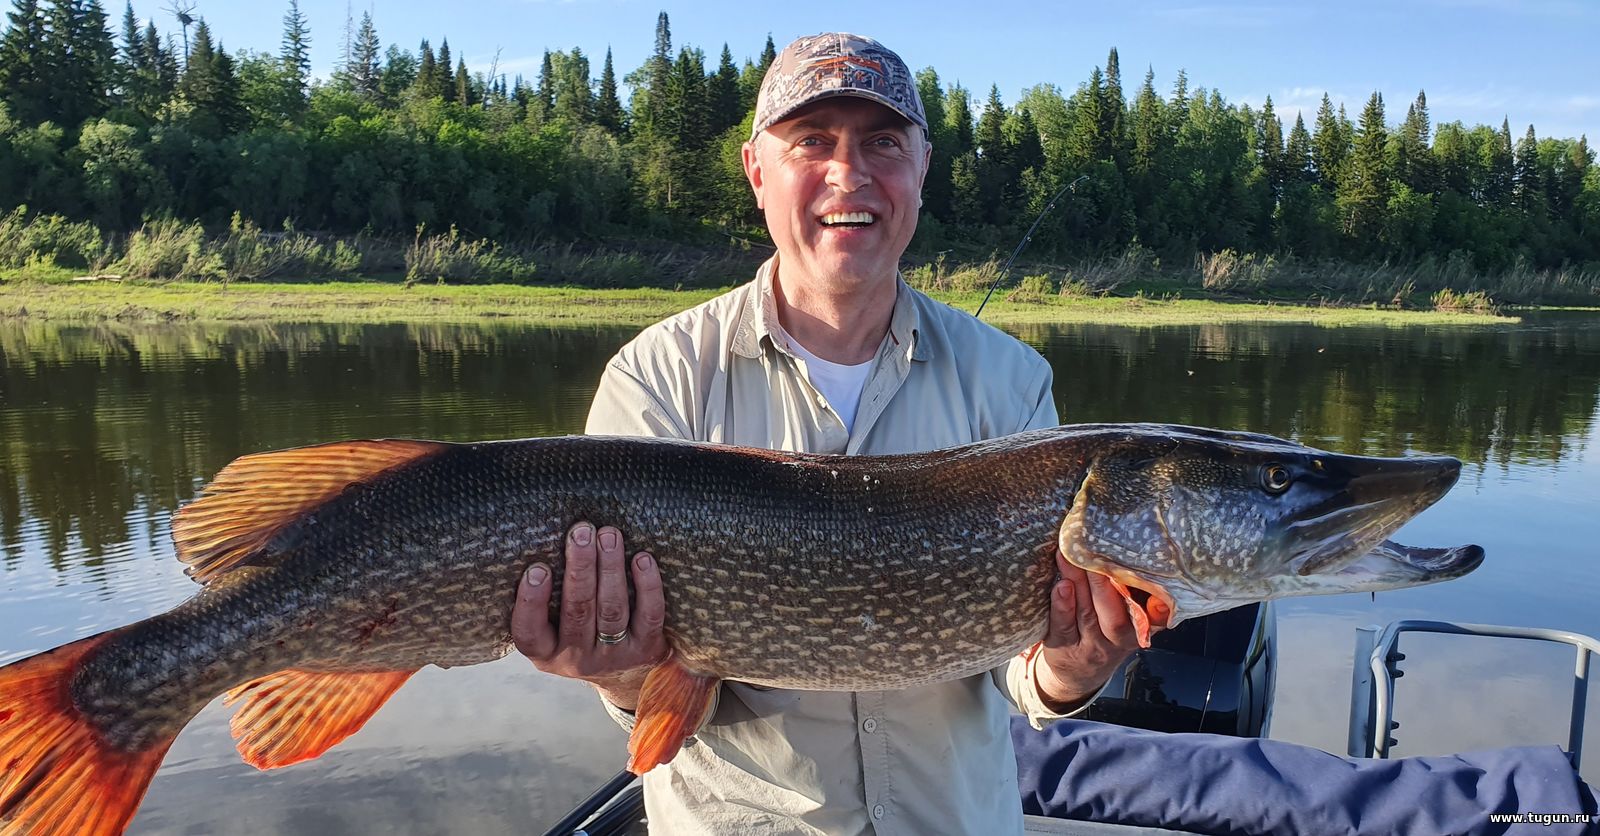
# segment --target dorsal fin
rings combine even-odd
[[[245,561],[281,530],[308,511],[340,494],[351,484],[368,481],[389,470],[448,447],[443,442],[403,440],[341,442],[249,455],[236,459],[220,471],[197,500],[177,511],[172,528],[179,560],[188,565],[187,574],[203,584]]]

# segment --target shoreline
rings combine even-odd
[[[178,322],[284,323],[499,322],[540,325],[647,325],[725,292],[728,288],[674,290],[655,288],[603,289],[569,286],[491,285],[403,285],[397,282],[261,283],[28,282],[0,281],[0,320],[159,323]],[[1239,322],[1278,322],[1326,325],[1442,325],[1489,326],[1517,324],[1516,315],[1384,308],[1375,306],[1333,306],[1278,300],[1230,300],[1125,296],[1036,296],[1026,301],[1011,301],[998,292],[984,310],[983,319],[995,325],[1094,324],[1146,326]],[[983,292],[930,292],[932,297],[969,313],[977,308]]]

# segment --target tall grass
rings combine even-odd
[[[91,223],[70,221],[59,215],[30,216],[26,206],[20,206],[10,212],[0,215],[0,269],[21,270],[25,273],[54,268],[72,268],[93,269],[103,265],[111,250],[105,238]]]

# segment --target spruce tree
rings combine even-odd
[[[970,92],[958,83],[950,87],[945,99],[952,158],[959,157],[974,150],[974,129],[970,103],[971,99]],[[975,177],[975,165],[972,173]]]
[[[1155,92],[1153,68],[1147,68],[1147,74],[1133,105],[1131,131],[1131,146],[1130,169],[1137,175],[1148,175],[1154,170],[1158,154],[1166,134],[1163,102]]]
[[[554,107],[556,96],[556,84],[555,73],[551,54],[549,50],[545,50],[530,112],[530,117],[540,124],[551,119],[555,116]]]
[[[1312,150],[1313,144],[1311,136],[1307,130],[1302,115],[1297,113],[1295,123],[1288,136],[1284,163],[1288,182],[1301,182],[1314,181],[1316,176],[1312,163]]]
[[[951,192],[951,167],[954,156],[946,107],[946,99],[942,85],[937,73],[931,66],[916,73],[916,82],[928,124],[927,138],[933,146],[923,191],[924,211],[942,219],[949,219]]]
[[[469,106],[475,104],[469,75],[462,58],[458,58],[457,65],[452,83],[453,93],[452,100],[464,106]]]
[[[1383,222],[1390,191],[1385,152],[1388,137],[1381,94],[1374,91],[1362,112],[1350,159],[1339,185],[1338,198],[1346,234],[1368,244],[1373,243]]]
[[[290,0],[288,11],[284,14],[279,56],[283,68],[282,75],[284,88],[282,93],[284,114],[290,121],[298,123],[303,117],[308,103],[311,74],[310,50],[311,38],[308,22],[299,8],[298,0]]]
[[[0,95],[6,103],[11,119],[20,124],[31,125],[43,120],[52,109],[46,50],[47,31],[46,16],[38,0],[14,0],[14,8],[8,15],[9,24],[0,47]]]
[[[599,83],[599,91],[595,106],[595,120],[600,126],[614,134],[621,134],[624,126],[624,115],[619,97],[611,50],[608,46]]]
[[[1088,85],[1076,96],[1071,130],[1067,143],[1068,154],[1075,167],[1081,167],[1106,159],[1110,150],[1110,137],[1106,132],[1109,121],[1105,117],[1106,99],[1104,93],[1104,78],[1100,67],[1095,67],[1092,72]]]
[[[672,70],[670,23],[666,11],[660,11],[656,25],[654,49],[644,68],[644,108],[635,107],[633,113],[636,125],[645,135],[653,137],[659,134],[662,121],[665,117],[668,80]]]
[[[1100,131],[1104,138],[1107,155],[1121,164],[1124,159],[1125,115],[1126,106],[1120,76],[1120,62],[1117,50],[1113,47],[1109,52],[1106,65],[1101,107],[1102,126]]]
[[[347,69],[354,92],[367,101],[377,103],[381,97],[380,87],[381,75],[380,55],[381,45],[370,11],[363,13],[352,50],[351,66]]]
[[[776,56],[776,49],[770,32],[757,62],[746,61],[740,79],[741,113],[747,113],[755,107],[758,98],[760,87],[767,71]]]
[[[230,134],[243,124],[245,115],[240,100],[239,86],[233,70],[233,62],[220,45],[214,47],[206,21],[202,18],[197,25],[191,49],[180,84],[180,92],[184,100],[192,106],[191,122],[198,133],[214,137]]]
[[[1259,145],[1257,152],[1260,163],[1267,176],[1268,182],[1275,192],[1280,192],[1288,177],[1288,171],[1283,142],[1282,125],[1274,110],[1270,94],[1265,99],[1259,118]]]
[[[412,86],[415,96],[426,101],[443,95],[437,81],[438,77],[437,62],[434,53],[428,40],[423,38],[419,48],[420,56],[418,62],[418,69]]]
[[[1329,95],[1324,93],[1318,113],[1312,145],[1312,160],[1318,181],[1330,192],[1336,188],[1344,162],[1348,156],[1348,142],[1341,128],[1340,121],[1335,114]]]
[[[453,64],[447,38],[441,40],[441,46],[437,53],[436,67],[430,85],[446,101],[454,101],[455,89],[453,81]]]
[[[710,100],[711,126],[712,135],[719,135],[742,120],[745,112],[741,104],[739,86],[739,74],[730,49],[726,43],[723,47],[718,67],[708,80],[708,95]]]
[[[1538,145],[1533,125],[1529,124],[1523,139],[1517,143],[1514,153],[1514,193],[1517,206],[1526,217],[1542,219],[1547,210],[1544,182],[1538,155]]]
[[[1485,202],[1492,206],[1511,208],[1513,203],[1514,155],[1508,118],[1504,118],[1500,129],[1493,139],[1484,145],[1482,151],[1483,158],[1482,165],[1485,170],[1483,194]]]

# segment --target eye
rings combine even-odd
[[[1293,479],[1290,470],[1281,464],[1272,463],[1263,466],[1261,470],[1261,484],[1264,490],[1271,494],[1280,494],[1284,492],[1291,486]]]

